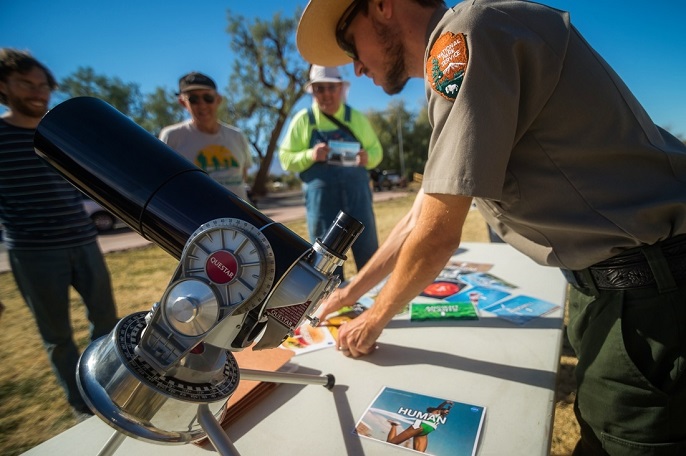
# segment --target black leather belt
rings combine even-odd
[[[594,284],[597,289],[606,290],[631,289],[649,287],[655,287],[657,283],[652,271],[640,247],[628,250],[621,254],[593,265],[582,271],[561,270],[569,283],[578,288],[591,288]],[[686,235],[680,235],[661,242],[657,244],[662,251],[670,271],[677,282],[686,279]],[[588,281],[593,280],[593,284]]]

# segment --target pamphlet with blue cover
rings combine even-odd
[[[521,325],[557,309],[558,305],[516,292],[518,287],[488,272],[492,268],[492,264],[450,261],[433,282],[426,286],[422,292],[395,315],[394,320],[407,320],[417,322],[448,320],[477,320],[481,317],[490,316],[501,318],[515,324]],[[318,327],[312,327],[307,323],[295,331],[294,335],[286,339],[281,346],[298,354],[336,346],[338,330],[341,324],[356,317],[373,305],[376,298],[388,279],[387,277],[361,297],[355,306],[344,308],[327,316]]]
[[[387,445],[393,445],[426,455],[443,456],[471,456],[475,455],[484,421],[486,408],[482,406],[464,403],[454,400],[425,395],[384,386],[357,422],[354,432],[363,437],[378,441]]]
[[[524,324],[535,318],[546,314],[559,307],[555,304],[532,297],[524,295],[518,295],[505,299],[501,300],[483,309],[483,311],[504,319],[516,324]]]

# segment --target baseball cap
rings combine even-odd
[[[312,65],[309,74],[310,79],[306,85],[305,89],[308,93],[312,93],[312,84],[317,83],[341,83],[346,87],[350,85],[350,83],[342,78],[341,74],[338,67],[328,67],[317,65]]]
[[[179,79],[179,94],[194,90],[205,89],[209,89],[216,90],[216,85],[214,81],[209,77],[201,73],[197,72],[192,72],[185,75]]]
[[[341,17],[354,0],[310,0],[300,19],[296,35],[296,43],[299,51],[305,60],[313,64],[331,67],[347,64],[352,61],[338,45],[336,38],[336,28]]]

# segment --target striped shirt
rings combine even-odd
[[[8,249],[23,250],[36,250],[74,247],[93,242],[97,236],[96,228],[84,210],[82,203],[83,196],[79,191],[45,163],[34,151],[33,138],[35,130],[15,127],[0,119],[0,221],[4,226],[4,240]]]

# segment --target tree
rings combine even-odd
[[[276,13],[270,22],[255,18],[252,23],[242,16],[228,12],[228,32],[231,38],[230,47],[235,53],[235,57],[226,97],[226,121],[241,128],[257,154],[259,161],[259,169],[256,174],[252,189],[254,194],[259,196],[267,193],[266,185],[277,144],[278,139],[294,106],[305,94],[309,66],[299,55],[294,42],[295,32],[300,15],[299,9],[292,18],[283,18],[280,13]]]
[[[89,96],[99,98],[105,101],[137,123],[141,123],[143,119],[143,98],[138,83],[126,83],[116,77],[112,78],[96,74],[91,67],[79,67],[76,72],[59,82],[59,95],[66,97]]]
[[[166,89],[158,86],[152,94],[146,94],[143,109],[142,117],[140,125],[152,134],[158,136],[162,128],[182,121],[186,116],[186,111],[182,105],[177,101],[177,97],[174,91]]]
[[[152,134],[157,136],[163,127],[182,121],[185,117],[186,110],[177,102],[177,97],[174,91],[158,86],[153,93],[143,95],[137,83],[126,83],[116,77],[112,78],[98,74],[90,67],[79,67],[76,72],[63,79],[60,83],[57,98],[62,99],[80,96],[89,96],[98,98],[108,103]]]
[[[429,144],[432,131],[428,116],[428,108],[425,104],[414,118],[411,127],[411,131],[407,136],[405,140],[405,147],[408,152],[406,155],[406,168],[408,171],[408,178],[412,178],[412,173],[418,173],[423,174],[425,165],[428,157]]]
[[[426,162],[429,141],[431,133],[426,106],[417,114],[407,110],[403,101],[399,100],[390,102],[386,110],[382,111],[369,110],[367,115],[382,145],[384,152],[384,157],[379,167],[383,169],[405,170],[403,177],[410,180],[413,173],[422,173]],[[401,159],[400,143],[402,139],[402,157]],[[398,135],[398,126],[400,126],[401,131]]]

